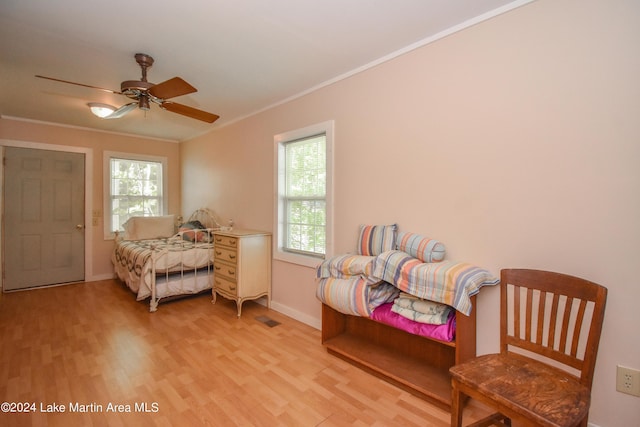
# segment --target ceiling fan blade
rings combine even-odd
[[[167,99],[195,92],[198,90],[179,77],[175,77],[164,82],[152,86],[148,91],[149,94],[157,98],[163,99]]]
[[[121,92],[103,88],[95,86],[74,82],[59,79],[55,78],[38,75],[35,75],[35,77],[54,81],[59,82],[75,85],[85,87],[99,90],[115,94],[122,94]]]
[[[163,109],[192,118],[210,123],[212,123],[220,117],[217,115],[200,110],[181,104],[168,101],[161,104],[160,105]]]
[[[103,118],[106,119],[115,119],[123,117],[125,115],[138,106],[138,102],[133,102],[126,104],[119,108],[109,115]]]

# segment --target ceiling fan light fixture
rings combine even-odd
[[[99,103],[88,103],[89,108],[94,115],[100,118],[105,118],[112,114],[116,109],[116,107],[107,104]]]
[[[93,114],[101,119],[110,120],[120,118],[137,108],[146,112],[150,110],[150,104],[155,103],[165,110],[208,123],[213,123],[219,116],[205,111],[167,100],[175,97],[197,92],[197,89],[179,77],[175,77],[160,83],[156,84],[147,81],[147,70],[154,62],[153,58],[146,54],[139,53],[135,55],[136,61],[141,68],[142,74],[141,80],[130,80],[121,82],[121,91],[117,91],[70,81],[38,75],[34,77],[100,90],[119,95],[124,95],[133,101],[118,108],[107,104],[91,102],[87,104]]]

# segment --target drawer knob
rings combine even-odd
[[[229,255],[230,260],[231,259],[235,259],[236,257],[236,255]]]

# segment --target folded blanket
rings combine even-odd
[[[421,299],[405,293],[401,293],[399,298],[394,301],[393,311],[407,318],[421,323],[436,324],[445,324],[453,308],[445,304],[435,302]]]
[[[438,314],[427,314],[416,311],[409,308],[403,307],[394,302],[392,309],[393,312],[413,321],[426,324],[440,325],[446,323],[447,319],[451,312],[451,310],[447,310],[442,312]]]
[[[454,340],[455,336],[456,322],[456,314],[452,311],[447,323],[441,325],[427,324],[412,321],[391,311],[393,304],[389,303],[381,305],[374,310],[370,317],[375,320],[416,335],[424,336],[449,342]]]

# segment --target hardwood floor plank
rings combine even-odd
[[[0,425],[5,426],[223,426],[448,426],[448,413],[327,353],[321,344],[319,331],[251,301],[243,305],[242,317],[238,319],[235,303],[221,298],[213,306],[210,295],[205,294],[161,304],[157,313],[149,313],[147,302],[140,302],[117,280],[102,281],[3,294],[0,298],[0,401],[35,404],[37,410],[26,413],[0,413]],[[484,416],[483,408],[465,410],[465,415]],[[64,405],[65,411],[46,412],[47,405]]]

